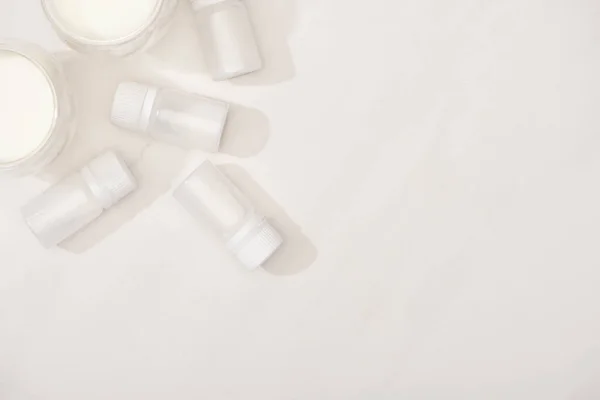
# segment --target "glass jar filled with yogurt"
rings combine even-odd
[[[75,120],[72,101],[67,84],[59,64],[52,56],[36,45],[12,42],[0,42],[0,172],[21,175],[34,172],[54,160],[64,147],[75,127]]]
[[[42,4],[48,18],[59,35],[69,46],[80,52],[101,52],[119,56],[127,55],[152,45],[166,33],[167,27],[173,16],[178,0],[42,0]]]

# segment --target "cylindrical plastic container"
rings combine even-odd
[[[214,80],[220,81],[251,73],[261,69],[263,64],[252,23],[246,6],[242,0],[190,0],[197,15],[198,27],[200,31],[207,63]]]
[[[22,213],[27,224],[45,247],[56,246],[77,232],[96,219],[106,210],[113,206],[136,189],[137,185],[135,179],[122,159],[113,152],[108,152],[93,160],[79,171],[66,178],[33,200],[23,207]]]
[[[264,264],[277,250],[283,244],[283,239],[276,229],[269,223],[265,217],[257,213],[248,198],[225,176],[211,162],[206,161],[187,178],[174,192],[174,197],[192,217],[202,223],[207,223],[214,227],[227,243],[227,247],[238,259],[243,265],[252,270]]]
[[[194,147],[210,152],[218,152],[230,105],[224,102],[171,89],[164,89],[133,82],[124,82],[119,85],[114,98],[111,116],[112,122],[119,127],[140,133],[147,134],[153,138],[174,144],[185,148]]]
[[[106,53],[117,56],[124,56],[145,48],[155,43],[166,33],[168,24],[172,19],[178,0],[42,0],[42,4],[47,16],[57,33],[69,46],[78,51],[88,53],[95,52]]]
[[[71,94],[59,63],[48,53],[36,45],[19,42],[0,42],[0,174],[22,175],[35,172],[55,159],[64,147],[75,128],[75,116]]]

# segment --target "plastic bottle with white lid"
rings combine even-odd
[[[206,161],[189,176],[174,192],[174,196],[187,212],[201,223],[207,222],[215,228],[222,236],[226,242],[229,250],[237,257],[239,261],[249,269],[253,270],[264,264],[278,249],[283,244],[283,239],[276,229],[269,223],[265,217],[257,213],[248,198],[224,175],[211,162]]]
[[[106,210],[112,207],[137,188],[136,181],[125,163],[119,156],[112,152],[108,152],[96,158],[78,172],[71,175],[35,198],[22,208],[23,217],[30,228],[44,246],[48,248],[59,244],[70,237],[96,219]]]
[[[160,88],[135,82],[123,82],[117,88],[112,106],[111,121],[119,127],[140,133],[148,134],[152,138],[174,144],[185,148],[194,147],[210,152],[218,152],[229,109],[229,104],[221,101],[176,90]]]
[[[193,8],[197,15],[197,21],[203,43],[204,51],[208,66],[214,80],[220,81],[251,73],[261,69],[263,64],[252,23],[246,6],[242,0],[190,0]]]

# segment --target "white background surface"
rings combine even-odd
[[[32,40],[60,53],[79,101],[82,129],[64,154],[40,177],[2,183],[0,209],[0,400],[187,399],[235,400],[436,399],[584,400],[600,398],[600,206],[600,121],[600,4],[594,0],[369,0],[248,0],[268,66],[262,73],[232,82],[212,83],[203,70],[187,4],[182,6],[177,26],[167,39],[148,53],[123,61],[73,57],[52,33],[36,0],[1,0],[0,35]],[[210,230],[194,225],[170,198],[170,183],[195,166],[202,157],[113,129],[107,121],[109,100],[118,80],[135,77],[236,102],[224,154],[213,158],[285,233],[289,245],[263,270],[249,274],[234,261]],[[43,251],[19,218],[19,207],[47,185],[109,146],[124,153],[142,182],[141,191],[60,249]]]

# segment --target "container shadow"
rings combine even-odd
[[[233,79],[232,83],[236,85],[270,85],[292,80],[297,73],[289,43],[289,37],[294,29],[296,17],[296,0],[245,0],[251,17],[264,64],[263,69],[253,73]]]
[[[148,61],[158,66],[162,71],[169,71],[177,75],[184,74],[206,74],[208,80],[207,66],[202,51],[202,46],[198,28],[196,22],[195,16],[189,1],[180,1],[176,10],[173,22],[164,38],[163,38],[146,52],[135,56],[144,58]]]
[[[243,106],[238,104],[231,104],[227,123],[223,135],[220,152],[241,158],[245,158],[257,155],[265,148],[270,136],[270,123],[268,117],[260,110]]]
[[[303,234],[302,229],[289,217],[281,206],[261,188],[255,180],[242,168],[233,164],[219,165],[219,168],[254,204],[258,212],[266,216],[273,225],[280,232],[284,239],[284,244],[263,267],[265,271],[273,275],[282,276],[288,276],[298,274],[309,268],[319,258],[317,249],[307,236]]]

